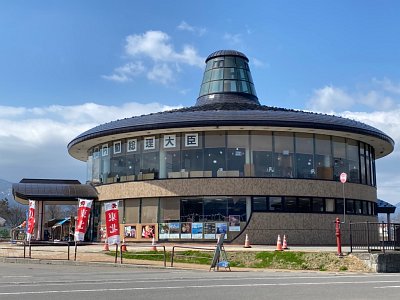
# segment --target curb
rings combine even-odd
[[[111,267],[128,268],[151,269],[178,269],[173,267],[167,267],[152,265],[148,265],[126,264],[115,263],[99,262],[89,262],[65,260],[56,260],[40,259],[18,258],[13,258],[7,257],[2,259],[3,264],[4,263],[27,264],[42,264],[61,265],[84,266],[94,266],[105,267],[103,266]]]

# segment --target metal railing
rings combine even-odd
[[[180,255],[175,253],[175,248],[186,249],[193,249],[200,250],[211,251],[215,251],[215,248],[196,247],[185,246],[174,246],[172,247],[171,258],[171,267],[173,267],[174,262],[174,258],[175,256],[179,256]],[[192,256],[184,255],[185,258],[198,258],[198,256]],[[212,257],[210,257],[210,262],[212,259]]]
[[[400,223],[370,222],[361,222],[355,223],[349,222],[350,236],[350,252],[353,252],[353,250],[368,250],[368,252],[376,251],[380,251],[384,252],[388,250],[400,250]]]
[[[23,257],[26,258],[32,258],[32,247],[39,246],[67,246],[67,260],[70,260],[70,243],[68,242],[56,242],[38,241],[23,241]],[[28,248],[28,255],[26,255],[26,248]],[[46,251],[49,252],[48,248],[47,247]],[[46,250],[42,250],[40,251],[44,251]],[[63,258],[59,258],[57,259],[61,259]]]

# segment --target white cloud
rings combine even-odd
[[[242,38],[242,34],[235,34],[225,33],[223,37],[226,41],[233,45],[237,45],[242,43],[243,42]]]
[[[346,109],[351,107],[355,103],[354,99],[341,89],[330,86],[325,87],[320,89],[315,90],[313,95],[307,104],[307,108],[313,111],[317,111],[329,113],[335,111]]]
[[[389,79],[385,77],[381,80],[375,78],[374,77],[373,82],[381,86],[385,91],[399,95],[400,95],[400,83],[395,83],[393,82]]]
[[[179,52],[174,49],[174,45],[171,42],[171,38],[167,33],[160,31],[148,31],[142,34],[127,35],[124,50],[127,57],[130,61],[123,66],[115,68],[111,75],[103,75],[102,78],[109,80],[123,83],[131,81],[136,76],[146,73],[146,78],[161,83],[165,85],[174,81],[172,69],[179,71],[182,70],[181,65],[185,65],[195,67],[204,68],[204,58],[199,56],[196,49],[192,46],[183,44],[182,51]],[[187,23],[183,23],[180,29],[189,30],[190,27]],[[161,74],[162,70],[166,71],[169,77],[165,74]]]
[[[85,103],[81,105],[69,106],[54,105],[45,107],[28,108],[0,107],[0,111],[18,112],[18,114],[13,113],[8,116],[4,115],[0,118],[0,170],[2,170],[1,178],[12,182],[16,182],[23,178],[75,178],[84,182],[86,174],[86,165],[70,157],[67,151],[67,144],[74,138],[85,131],[100,124],[119,119],[177,108],[165,106],[159,103],[140,104],[131,101],[120,106],[107,106],[94,103]]]
[[[251,64],[255,66],[256,67],[260,68],[269,67],[269,64],[267,64],[260,60],[256,58],[252,58],[251,60]]]
[[[204,59],[198,56],[196,49],[188,45],[184,45],[182,52],[176,52],[172,44],[168,43],[170,39],[169,35],[161,31],[148,31],[141,35],[131,35],[126,38],[125,52],[132,57],[142,56],[150,58],[156,62],[166,62],[181,63],[202,68],[204,67]]]
[[[198,35],[201,36],[205,34],[206,33],[206,29],[204,28],[197,27],[189,25],[187,22],[183,21],[176,27],[180,30],[184,31],[188,31]]]
[[[133,77],[135,77],[143,73],[146,69],[141,61],[137,61],[139,62],[129,62],[123,66],[114,69],[113,73],[110,75],[104,75],[102,76],[103,78],[108,80],[120,82],[124,82],[131,81]]]
[[[164,63],[164,64],[159,65],[155,65],[152,70],[148,72],[147,77],[151,80],[159,82],[165,85],[166,85],[174,81],[173,71],[172,71],[168,65]]]

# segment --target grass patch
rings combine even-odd
[[[213,257],[213,252],[206,252],[194,251],[190,250],[188,251],[176,251],[174,255],[174,262],[178,262],[199,264],[203,264],[207,265],[210,264]],[[152,261],[164,261],[164,256],[162,251],[139,251],[137,252],[123,252],[123,259],[149,260]],[[171,252],[166,252],[166,261],[169,262],[171,261]],[[115,251],[112,251],[105,253],[109,255],[115,256]]]
[[[231,267],[246,268],[275,269],[300,270],[330,271],[339,272],[351,271],[364,272],[368,272],[368,268],[359,260],[351,255],[340,258],[335,253],[319,252],[273,251],[254,252],[239,251],[235,252],[227,252],[228,259]],[[200,251],[189,250],[185,251],[175,251],[174,262],[179,263],[189,263],[206,265],[210,265],[214,254],[214,251]],[[163,251],[138,251],[136,252],[123,252],[123,259],[130,259],[156,261],[164,261]],[[169,264],[171,260],[171,252],[166,252],[166,260]],[[109,251],[107,255],[115,256],[115,251]]]

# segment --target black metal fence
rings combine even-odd
[[[377,251],[396,250],[400,250],[400,223],[369,222],[365,222],[355,223],[350,222],[349,226],[350,232],[350,253],[357,249],[364,250],[368,250],[368,252]]]

